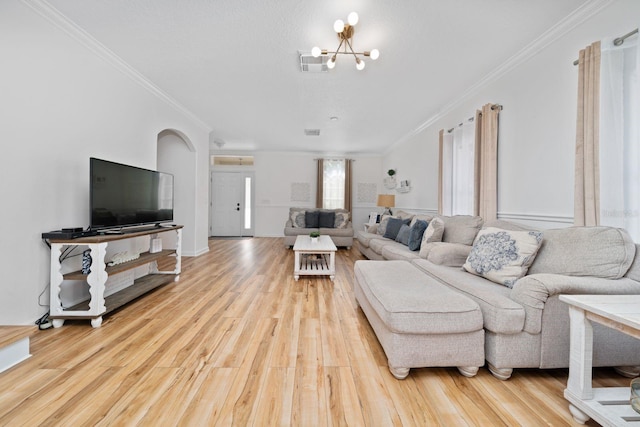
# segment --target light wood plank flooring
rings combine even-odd
[[[33,357],[0,375],[0,425],[23,426],[147,425],[151,426],[272,425],[318,426],[341,425],[366,426],[511,426],[574,425],[562,394],[567,380],[567,370],[516,370],[509,382],[498,381],[483,367],[475,378],[465,378],[454,368],[412,369],[407,380],[395,380],[388,371],[384,354],[362,312],[355,305],[352,290],[354,261],[361,258],[356,248],[337,251],[337,279],[306,277],[293,281],[293,251],[284,248],[280,238],[257,238],[240,240],[210,240],[210,252],[197,258],[184,258],[180,282],[162,287],[105,317],[102,328],[92,329],[88,320],[67,321],[62,328],[35,332],[31,340]],[[596,369],[593,376],[600,386],[627,385],[629,381],[606,369]]]

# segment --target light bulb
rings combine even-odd
[[[348,21],[349,25],[354,26],[358,23],[359,19],[359,17],[357,13],[355,12],[351,12],[348,16]]]
[[[335,66],[335,56],[331,58],[330,58],[328,62],[327,61],[327,66],[329,69],[333,69]]]
[[[361,71],[362,70],[365,68],[365,63],[362,59],[358,59],[356,62],[356,66],[357,70]]]
[[[339,33],[342,33],[344,30],[344,23],[342,20],[338,19],[339,20],[336,20],[333,27],[335,32]]]
[[[374,49],[370,51],[369,57],[373,60],[374,60],[378,59],[379,55],[379,51],[378,49]]]
[[[316,46],[312,48],[311,52],[312,56],[316,58],[320,56],[321,54],[321,49],[318,47]]]

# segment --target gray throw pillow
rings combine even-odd
[[[305,224],[306,228],[319,228],[319,212],[317,211],[306,211],[305,214]]]
[[[320,228],[334,228],[335,218],[335,212],[331,211],[327,212],[328,211],[320,211],[319,213],[319,217],[318,224]]]
[[[408,240],[407,245],[411,251],[416,251],[420,249],[421,244],[424,233],[428,226],[428,222],[423,220],[416,220],[414,224],[410,227]]]
[[[402,224],[400,229],[396,237],[395,241],[400,243],[404,245],[408,245],[410,230],[411,226],[410,228],[408,224]]]
[[[385,232],[383,237],[391,239],[391,240],[395,240],[400,229],[403,224],[407,225],[411,222],[409,218],[404,220],[399,218],[389,218]]]

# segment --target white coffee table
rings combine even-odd
[[[620,426],[640,419],[640,415],[630,407],[630,387],[620,387],[592,388],[593,321],[640,339],[640,295],[561,295],[559,300],[569,304],[570,328],[570,362],[568,383],[563,395],[570,402],[569,409],[575,421],[584,424],[590,417],[604,426]]]
[[[329,275],[333,282],[335,275],[335,253],[337,249],[330,236],[320,235],[316,243],[312,241],[309,235],[299,235],[296,239],[293,249],[295,254],[294,257],[294,279],[297,281],[301,275]]]

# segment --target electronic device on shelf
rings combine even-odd
[[[173,221],[174,181],[172,174],[155,171],[95,158],[90,158],[90,229],[106,234],[109,229],[120,229],[116,232],[126,232],[122,227],[134,227],[147,225],[156,226]]]
[[[42,233],[42,239],[54,240],[58,239],[60,240],[73,239],[83,237],[94,236],[98,234],[98,232],[94,230],[84,230],[81,228],[62,228],[64,229]]]

